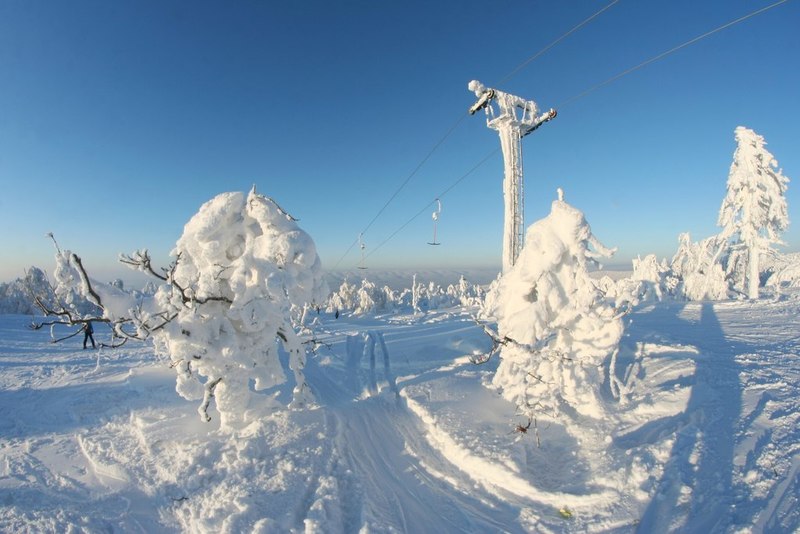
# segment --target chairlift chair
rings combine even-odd
[[[433,225],[433,238],[432,242],[428,242],[429,245],[436,246],[441,245],[441,243],[437,241],[436,232],[437,234],[437,222],[439,218],[441,211],[441,202],[438,198],[436,199],[437,205],[437,209],[432,213]]]

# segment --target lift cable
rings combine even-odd
[[[428,203],[420,210],[408,220],[399,227],[379,244],[370,251],[365,257],[368,258],[393,238],[410,224],[433,206],[436,202],[442,198],[453,189],[500,151],[500,148],[496,148],[488,154],[469,170],[443,191],[437,195],[435,199]]]
[[[557,39],[545,47],[535,54],[531,56],[519,65],[499,81],[494,87],[496,87],[506,82],[514,76],[525,67],[550,49],[569,36],[577,31],[597,17],[620,1],[618,0],[613,0],[613,1],[574,27]]]
[[[750,13],[707,32],[659,54],[606,80],[566,100],[556,107],[560,109],[615,81],[665,57],[679,50],[695,43],[718,32],[765,12],[789,1],[790,0],[779,0],[779,1]]]
[[[468,114],[462,114],[458,119],[447,131],[444,135],[433,147],[394,192],[361,232],[359,236],[365,234],[390,204],[430,158],[434,153],[445,141],[461,123]],[[344,259],[359,241],[360,237],[351,244],[342,256],[333,267],[334,270]]]
[[[673,53],[716,33],[760,14],[789,1],[790,0],[780,0],[774,3],[729,22],[649,59],[612,77],[605,81],[590,88],[567,100],[557,107],[561,108],[625,76]],[[375,252],[411,223],[434,204],[434,199],[401,226],[370,252],[367,257]],[[496,149],[485,157],[469,171],[446,189],[438,198],[442,197],[460,183],[501,149]]]
[[[361,232],[359,235],[365,234],[382,214],[391,203],[417,173],[460,124],[467,115],[462,113],[455,122],[399,186]],[[559,43],[580,29],[615,4],[620,0],[613,0],[613,1],[547,45],[538,52],[527,59],[502,78],[499,84],[506,82],[529,64]],[[350,245],[344,253],[334,265],[333,269],[337,268],[345,258],[359,242],[359,238],[356,238]]]

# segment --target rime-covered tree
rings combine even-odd
[[[89,320],[107,322],[119,339],[152,339],[157,353],[166,356],[177,373],[177,391],[184,398],[202,400],[199,410],[204,419],[210,419],[209,406],[214,398],[223,428],[236,428],[257,416],[256,395],[251,389],[264,390],[288,382],[279,357],[279,350],[285,350],[294,376],[294,389],[290,406],[301,407],[313,399],[303,376],[305,352],[291,320],[293,307],[309,302],[321,302],[327,292],[321,271],[321,264],[312,239],[271,199],[252,191],[247,195],[237,192],[221,194],[204,204],[186,225],[172,253],[176,260],[160,274],[152,267],[149,253],[144,249],[119,260],[154,277],[161,282],[153,297],[139,300],[113,286],[92,281],[78,256],[57,246],[56,293],[60,298],[56,306],[42,305],[47,314],[59,316],[62,323],[78,325]],[[102,310],[99,316],[88,317],[78,314],[68,299],[75,293],[85,296]],[[261,402],[271,402],[271,397],[260,395]]]
[[[500,362],[492,383],[502,390],[503,396],[533,417],[536,412],[557,413],[566,407],[568,413],[576,412],[593,417],[602,417],[604,412],[600,391],[606,379],[603,363],[616,352],[623,330],[621,317],[617,310],[607,302],[587,270],[599,258],[609,256],[614,253],[595,238],[582,212],[565,202],[559,190],[559,200],[553,202],[550,215],[527,228],[525,244],[516,264],[498,280],[487,296],[485,313],[498,321],[498,334],[495,340],[499,348]]]
[[[764,138],[750,129],[740,126],[735,129],[735,137],[738,144],[730,170],[727,185],[727,194],[719,211],[718,225],[722,227],[722,236],[731,240],[733,256],[738,253],[746,253],[746,268],[741,270],[746,280],[739,280],[739,285],[746,289],[748,298],[757,299],[760,278],[759,261],[761,254],[769,250],[773,244],[782,244],[779,236],[789,225],[785,194],[789,180],[778,167],[778,163],[770,152],[766,150]]]
[[[670,267],[673,275],[677,278],[678,283],[674,291],[689,300],[722,300],[728,298],[729,286],[721,261],[725,251],[729,248],[725,239],[717,235],[705,239],[699,242],[692,242],[690,233],[681,233],[679,237],[679,247],[672,259]]]
[[[49,284],[46,276],[42,270],[34,266],[26,271],[24,278],[19,278],[11,282],[0,284],[0,314],[33,314],[37,309],[34,303],[33,295],[42,294],[49,290]]]

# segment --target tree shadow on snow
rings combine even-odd
[[[735,510],[733,499],[734,448],[742,401],[742,389],[735,355],[746,351],[745,347],[730,342],[725,336],[712,303],[702,303],[699,320],[689,320],[678,317],[685,305],[666,305],[649,314],[639,315],[629,331],[634,339],[650,340],[654,332],[669,330],[676,333],[680,342],[694,345],[699,351],[681,353],[694,361],[695,371],[692,377],[681,377],[673,381],[676,385],[691,385],[691,393],[684,412],[645,424],[635,431],[617,438],[616,445],[629,449],[657,442],[674,433],[675,440],[661,478],[657,483],[653,496],[640,521],[638,531],[650,533],[676,530],[695,532],[714,532],[723,530],[731,524]]]

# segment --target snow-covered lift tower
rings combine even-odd
[[[556,111],[552,109],[541,114],[536,103],[495,89],[488,88],[478,81],[473,79],[468,85],[469,90],[473,91],[478,98],[477,102],[468,110],[472,115],[481,109],[485,109],[488,127],[498,131],[500,138],[504,161],[504,179],[503,183],[505,214],[503,242],[503,273],[507,272],[516,262],[524,242],[524,211],[523,170],[521,144],[521,138],[536,130],[540,125],[556,117]]]

